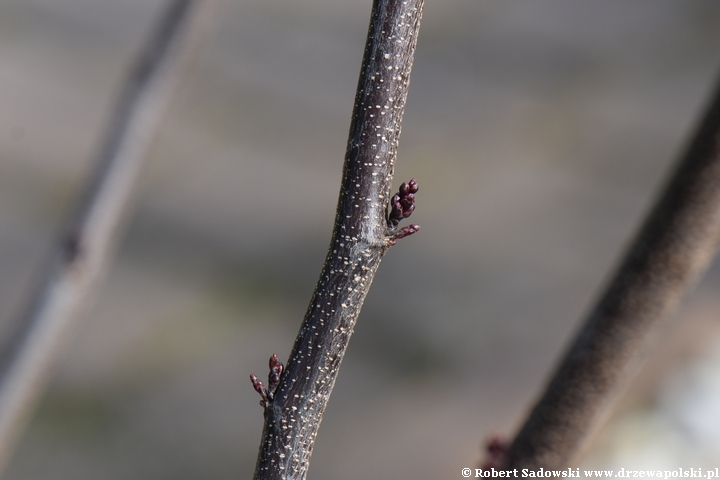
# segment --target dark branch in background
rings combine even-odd
[[[353,112],[332,239],[322,272],[289,359],[274,394],[265,393],[264,425],[254,480],[305,479],[316,435],[358,315],[382,256],[395,240],[418,230],[416,226],[406,227],[407,231],[398,230],[393,207],[387,212],[399,135],[424,0],[374,0],[373,8]],[[410,189],[407,183],[400,206],[403,211],[410,210]]]
[[[720,236],[720,154],[718,141],[720,133],[720,85],[709,108],[685,154],[629,250],[609,286],[577,336],[541,398],[507,452],[505,466],[509,468],[565,468],[583,445],[625,383],[637,369],[648,342],[657,328],[679,302],[683,294],[691,287],[712,261]]]
[[[37,288],[32,292],[26,311],[17,321],[0,350],[0,472],[7,462],[16,440],[41,395],[70,327],[95,290],[117,244],[141,167],[177,87],[210,23],[213,0],[171,0],[154,28],[124,86],[106,131],[93,173],[77,208],[37,280]]]

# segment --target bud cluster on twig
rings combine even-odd
[[[280,377],[282,374],[284,367],[282,363],[278,361],[277,355],[273,354],[269,360],[268,386],[266,388],[262,381],[259,380],[257,376],[251,374],[250,377],[253,387],[260,395],[262,399],[259,404],[266,408],[273,399],[275,391],[280,382]]]
[[[390,203],[390,207],[391,209],[388,215],[388,226],[392,228],[396,227],[402,219],[407,218],[411,215],[415,208],[415,194],[418,190],[418,185],[416,179],[412,179],[408,182],[403,182],[400,187],[398,193],[393,196]]]
[[[398,193],[393,196],[389,206],[390,210],[387,214],[388,234],[388,245],[391,246],[395,244],[397,240],[416,233],[420,229],[419,225],[413,224],[406,227],[398,228],[399,222],[403,219],[410,217],[415,208],[415,196],[419,188],[416,179],[412,179],[408,182],[403,182],[400,187]]]

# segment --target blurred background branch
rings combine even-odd
[[[704,115],[685,152],[597,305],[591,312],[553,376],[547,388],[510,446],[505,467],[510,468],[567,468],[605,417],[614,400],[639,368],[658,327],[678,305],[682,297],[708,268],[713,260],[720,237],[720,83],[718,83]]]
[[[110,262],[129,212],[144,160],[183,77],[209,27],[215,0],[168,0],[165,10],[149,35],[126,81],[107,127],[95,167],[76,210],[53,249],[36,282],[37,286],[31,295],[26,312],[20,317],[6,336],[0,354],[0,470],[4,467],[18,437],[39,399],[57,360],[58,355],[82,309],[90,302]]]

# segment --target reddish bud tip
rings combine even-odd
[[[401,228],[389,237],[387,241],[389,246],[395,245],[396,241],[399,239],[406,237],[415,233],[420,230],[420,226],[415,224],[411,224],[411,225]]]
[[[268,379],[269,381],[270,390],[274,392],[274,388],[279,384],[279,380],[284,368],[283,364],[279,361],[277,355],[273,354],[270,358],[269,362],[269,366],[270,370]]]
[[[263,401],[267,403],[268,397],[268,392],[263,383],[263,382],[258,379],[255,375],[251,374],[250,379],[253,385],[253,387],[261,396]]]
[[[417,193],[418,189],[419,189],[417,181],[413,178],[408,183],[408,189],[410,193]]]

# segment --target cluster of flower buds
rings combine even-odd
[[[393,196],[390,203],[390,211],[387,218],[388,226],[392,228],[396,227],[402,219],[407,218],[411,215],[415,208],[415,194],[418,190],[418,185],[417,180],[413,179],[408,182],[403,182],[400,187],[398,193]]]
[[[269,367],[270,371],[268,379],[270,390],[273,394],[280,381],[280,377],[283,371],[284,367],[282,363],[278,361],[278,358],[276,354],[273,354],[270,358],[269,363]]]
[[[254,388],[260,395],[262,399],[260,402],[260,406],[266,407],[270,399],[268,390],[267,390],[262,381],[259,380],[257,376],[251,374],[250,379],[252,383]]]
[[[257,376],[251,374],[250,377],[253,387],[260,395],[262,399],[259,404],[265,408],[273,399],[275,390],[276,390],[280,382],[280,377],[283,371],[284,367],[282,363],[278,361],[277,355],[273,354],[270,358],[269,362],[268,387],[264,386],[263,382],[259,380]]]

